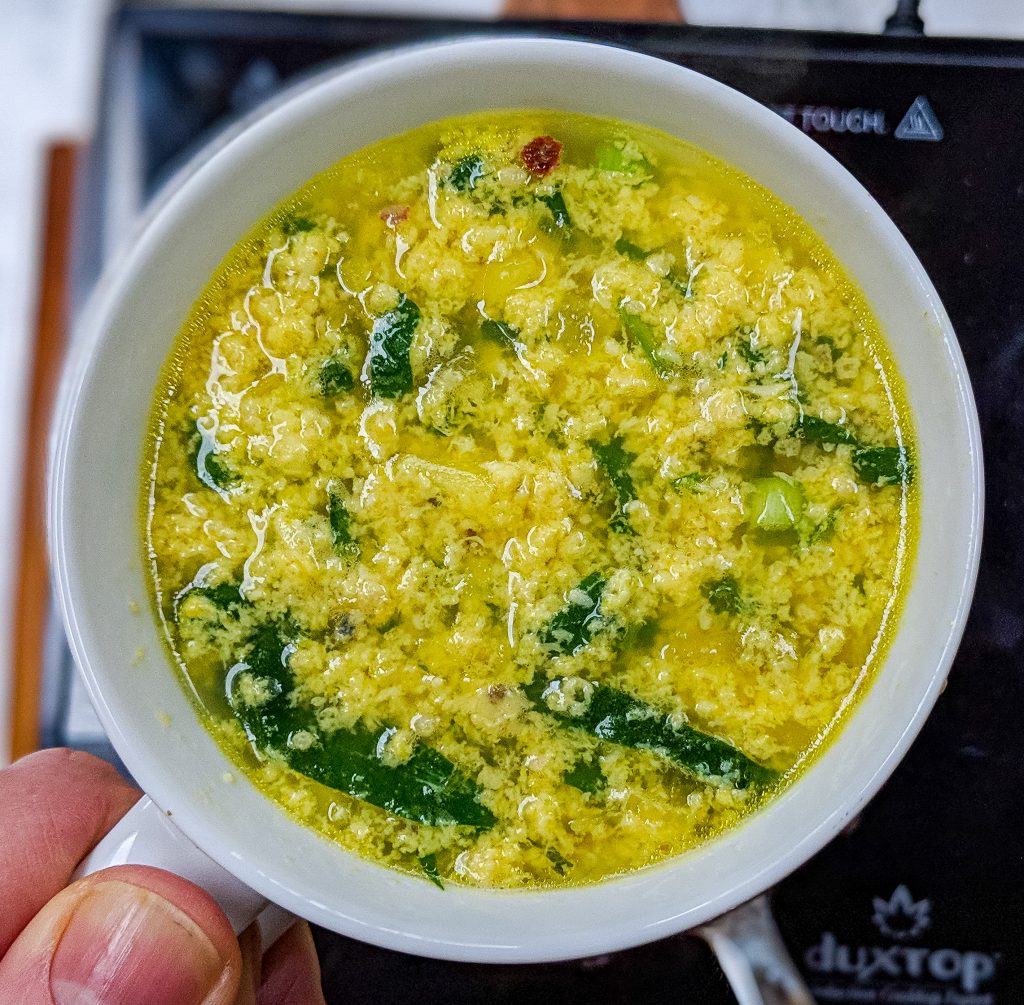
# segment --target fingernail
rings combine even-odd
[[[56,950],[51,967],[50,982],[55,1005],[179,1005],[201,1005],[223,974],[225,963],[208,937],[187,915],[165,899],[146,889],[118,881],[99,882],[77,905]]]

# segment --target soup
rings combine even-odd
[[[155,397],[143,505],[155,608],[177,666],[208,728],[249,778],[288,813],[357,854],[433,881],[508,888],[588,883],[677,855],[736,824],[789,782],[836,729],[881,657],[907,581],[916,512],[909,422],[900,381],[864,300],[811,230],[768,192],[708,154],[648,128],[559,112],[495,112],[432,124],[346,157],[276,208],[226,256],[177,338]]]

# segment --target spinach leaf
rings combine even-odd
[[[620,237],[615,243],[614,247],[617,252],[633,260],[639,261],[647,258],[650,253],[630,241],[624,237]]]
[[[242,598],[238,584],[225,582],[211,587],[198,587],[188,592],[195,592],[207,598],[217,607],[224,610],[239,606],[247,602]]]
[[[315,222],[308,217],[300,215],[290,215],[283,220],[281,224],[281,230],[287,236],[291,236],[297,233],[309,232],[315,228]]]
[[[563,779],[567,784],[586,794],[595,794],[607,788],[607,780],[596,757],[592,759],[581,758],[569,769],[564,772]]]
[[[706,582],[701,588],[702,594],[707,598],[714,613],[735,615],[743,612],[746,608],[737,580],[731,574],[718,579]]]
[[[689,271],[685,280],[680,277],[673,271],[669,271],[665,277],[680,295],[685,299],[691,299],[694,295],[694,281],[700,272],[702,267],[701,265],[697,265]]]
[[[635,244],[624,237],[620,237],[613,246],[617,252],[634,261],[644,261],[654,252],[645,249]],[[681,279],[676,273],[670,270],[664,276],[665,280],[681,295],[685,298],[690,298],[693,294],[691,279],[700,268],[694,270],[686,280]]]
[[[741,327],[737,333],[738,337],[736,345],[737,352],[751,370],[765,364],[768,359],[767,353],[755,347],[755,338],[753,329],[746,327]]]
[[[294,678],[289,663],[294,632],[287,624],[266,623],[254,633],[245,656],[230,670],[226,682],[227,699],[258,755],[283,760],[290,768],[320,783],[422,824],[441,826],[455,824],[482,830],[492,826],[496,818],[478,799],[478,788],[439,752],[420,744],[406,761],[391,764],[384,759],[386,743],[395,730],[384,725],[373,728],[363,724],[327,732],[320,729],[314,710],[294,700]]]
[[[201,483],[222,495],[239,480],[238,476],[218,455],[216,442],[211,434],[203,430],[197,421],[193,438],[193,463],[196,474]]]
[[[668,716],[641,700],[618,689],[592,681],[590,699],[571,713],[554,711],[544,698],[560,685],[561,679],[548,679],[540,675],[541,687],[539,697],[537,679],[527,690],[536,707],[557,719],[561,724],[581,730],[600,739],[638,749],[651,749],[698,778],[728,781],[738,788],[767,785],[778,778],[777,773],[755,762],[729,743],[685,725],[675,725]]]
[[[484,319],[480,327],[482,336],[489,340],[514,348],[519,345],[519,330],[506,322],[489,319]]]
[[[757,763],[729,743],[685,725],[675,725],[670,717],[630,694],[596,681],[582,682],[577,678],[552,678],[540,669],[522,691],[536,709],[555,718],[563,726],[579,729],[599,739],[629,747],[651,749],[700,779],[720,780],[740,787],[767,785],[778,777],[775,772]],[[606,581],[599,573],[592,573],[577,588],[578,594],[552,620],[540,639],[560,654],[578,654],[604,624],[600,611],[600,601]],[[742,602],[735,579],[726,577],[705,588],[714,609],[741,609]],[[579,762],[563,776],[566,782],[588,792],[584,786],[597,785],[593,764]],[[555,695],[571,694],[579,696],[567,703],[571,710],[560,710],[551,699]]]
[[[537,200],[547,206],[551,213],[553,226],[555,230],[565,234],[572,229],[572,221],[562,194],[560,190],[557,189],[549,195],[536,195]]]
[[[911,474],[909,462],[905,451],[897,446],[859,446],[854,448],[852,455],[852,463],[857,476],[866,484],[878,486],[899,484],[909,480]]]
[[[794,427],[794,434],[811,442],[834,444],[848,444],[852,446],[851,462],[858,478],[866,484],[879,487],[889,485],[909,483],[912,477],[912,469],[907,451],[899,446],[874,445],[861,442],[846,426],[828,422],[818,417],[802,414]]]
[[[377,628],[378,633],[383,635],[389,633],[401,624],[402,620],[402,613],[396,611],[384,622]]]
[[[394,813],[429,825],[442,826],[456,824],[483,830],[493,825],[496,819],[491,812],[479,802],[475,785],[458,771],[452,763],[432,748],[419,745],[408,760],[397,764],[384,764],[380,753],[390,731],[385,728],[372,729],[357,726],[321,735],[320,746],[303,751],[292,751],[287,759],[290,766],[306,776]]]
[[[352,557],[358,556],[360,549],[353,537],[351,526],[351,517],[340,494],[330,489],[328,508],[334,546],[338,553]]]
[[[637,343],[658,375],[664,378],[672,377],[679,369],[670,361],[665,359],[661,353],[661,344],[652,326],[638,315],[627,311],[624,306],[620,306],[619,311],[620,323],[628,339]]]
[[[588,644],[592,636],[606,624],[600,613],[600,601],[607,581],[598,571],[589,575],[573,590],[568,604],[553,616],[548,625],[540,634],[540,641],[554,654],[575,654]]]
[[[332,398],[352,389],[354,385],[354,379],[348,367],[345,357],[340,353],[336,353],[324,360],[318,374],[321,393],[326,398]]]
[[[427,878],[436,886],[443,891],[445,886],[438,869],[435,854],[432,853],[419,858],[419,862],[422,869]]]
[[[798,418],[794,431],[795,435],[810,442],[833,444],[846,444],[855,443],[856,439],[845,425],[829,422],[818,417],[804,413]]]
[[[475,189],[478,180],[485,175],[484,162],[480,156],[474,154],[465,156],[456,163],[447,179],[447,184],[459,191],[470,191]]]
[[[832,536],[840,514],[842,507],[838,505],[832,507],[826,517],[821,523],[814,527],[806,534],[805,543],[810,546],[824,540],[828,540]]]
[[[843,350],[838,347],[834,338],[827,335],[820,335],[814,338],[815,345],[823,345],[827,347],[831,358],[833,362],[837,361],[843,354]]]
[[[622,437],[615,437],[605,444],[592,442],[590,445],[598,465],[603,471],[614,489],[616,500],[615,510],[609,523],[610,528],[617,532],[632,533],[626,509],[627,504],[637,499],[636,490],[629,471],[630,466],[637,457],[624,449]]]
[[[397,398],[412,391],[413,384],[410,351],[414,334],[420,320],[420,311],[417,305],[403,294],[395,307],[375,320],[370,336],[370,346],[367,358],[367,367],[372,394],[378,397]]]
[[[179,612],[184,602],[191,597],[203,597],[218,611],[229,615],[237,619],[240,607],[247,606],[248,602],[241,596],[238,583],[224,582],[213,586],[206,586],[190,584],[176,594],[173,601],[173,619],[176,623],[179,619]]]
[[[550,862],[551,862],[555,872],[560,876],[564,876],[568,870],[572,868],[572,863],[563,856],[554,848],[548,848],[545,853]]]

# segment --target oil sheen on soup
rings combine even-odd
[[[355,853],[433,881],[508,888],[581,884],[646,866],[685,851],[736,824],[793,778],[838,725],[883,652],[903,591],[914,543],[913,443],[900,381],[863,299],[810,229],[767,191],[704,152],[647,128],[558,112],[494,112],[433,124],[346,157],[270,213],[223,260],[177,339],[155,399],[142,502],[156,609],[177,665],[210,731],[254,783],[289,814]]]

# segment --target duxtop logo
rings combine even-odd
[[[883,945],[848,945],[830,931],[823,932],[818,942],[805,951],[804,960],[816,999],[822,1002],[849,1002],[904,1003],[908,1005],[994,1005],[994,996],[989,988],[996,974],[998,956],[987,952],[911,945],[932,925],[932,902],[928,899],[915,899],[906,885],[900,884],[888,898],[873,896],[871,920],[879,932],[888,942]]]
[[[901,941],[916,938],[930,926],[931,921],[930,917],[931,903],[926,899],[915,901],[905,885],[899,884],[888,901],[878,897],[873,898],[874,912],[871,919],[882,934]]]

